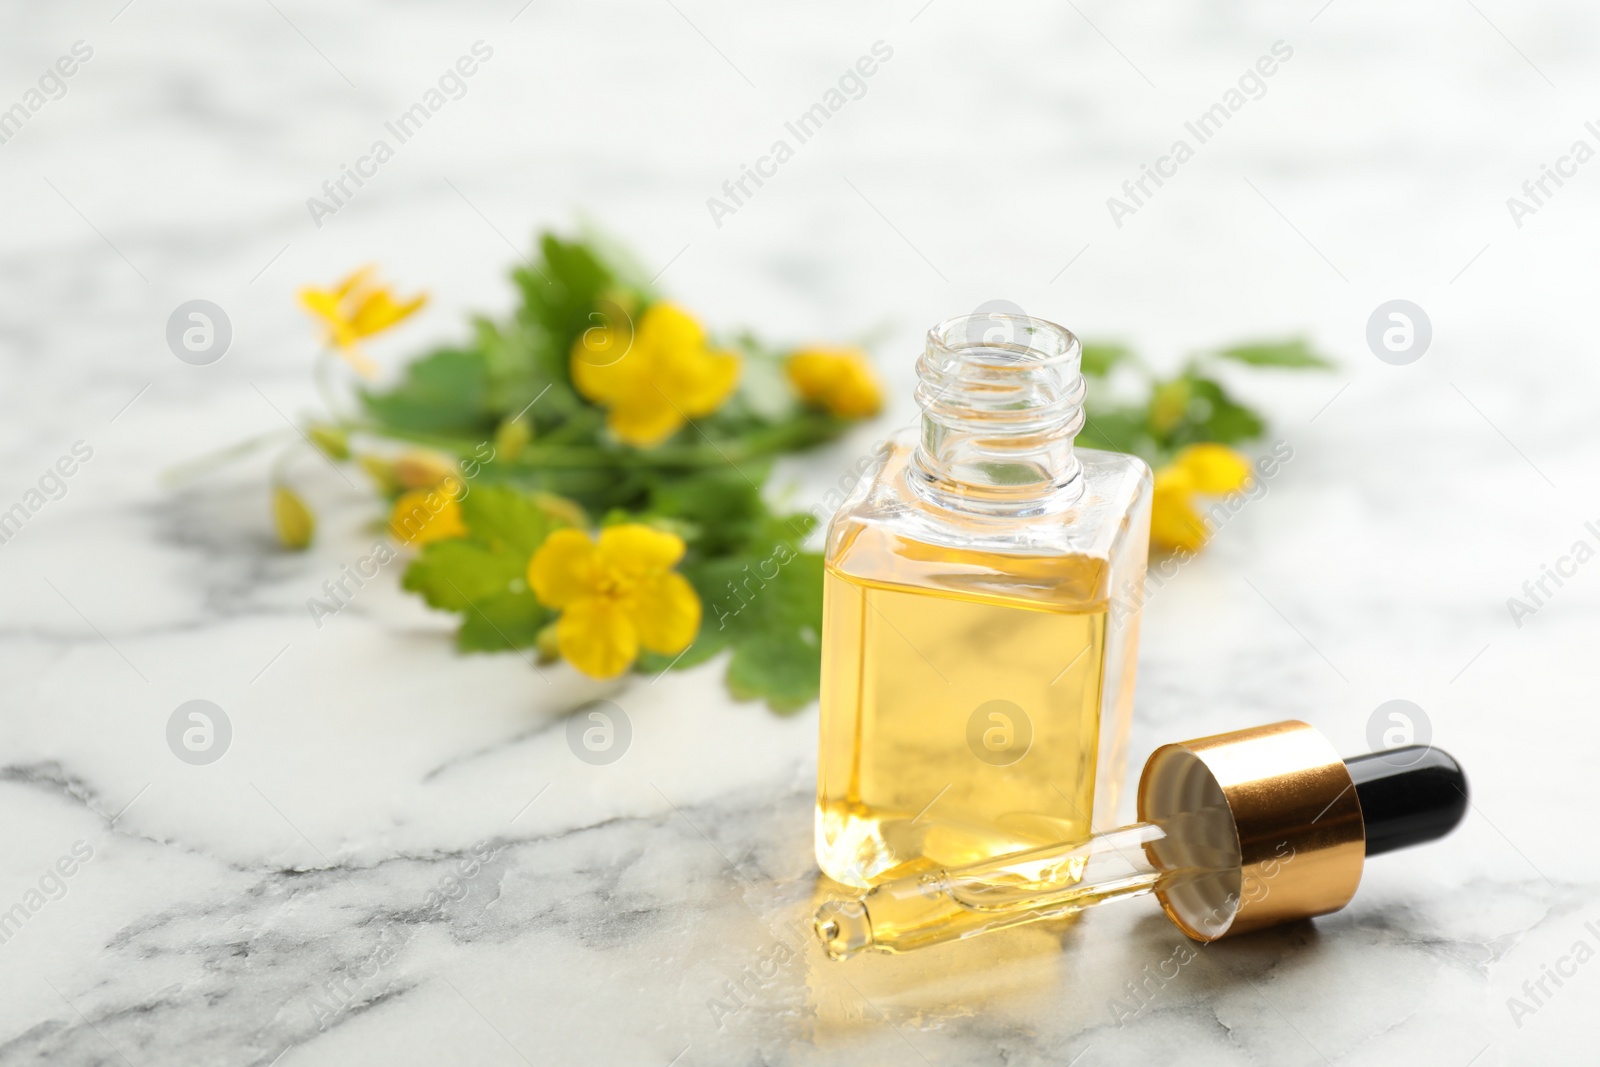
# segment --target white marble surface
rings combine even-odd
[[[1600,117],[1595,10],[1588,5],[1294,3],[738,5],[710,0],[425,4],[103,0],[3,8],[1,108],[82,39],[94,56],[0,151],[1,509],[81,439],[94,456],[0,553],[0,906],[29,912],[0,948],[0,1063],[597,1063],[638,1064],[1552,1063],[1591,1060],[1600,962],[1563,963],[1579,940],[1600,949],[1600,866],[1592,846],[1600,573],[1586,565],[1519,628],[1504,603],[1600,519],[1593,328],[1600,162],[1588,164],[1518,229],[1504,203]],[[632,240],[668,288],[711,320],[794,340],[872,335],[898,402],[882,423],[785,474],[806,503],[881,431],[904,420],[919,329],[996,296],[1174,364],[1192,346],[1304,329],[1341,362],[1338,374],[1248,384],[1296,451],[1284,474],[1149,604],[1134,747],[1300,715],[1355,752],[1380,702],[1413,699],[1473,775],[1474,812],[1446,844],[1373,862],[1353,906],[1318,923],[1208,948],[1121,1026],[1109,1002],[1173,951],[1178,935],[1141,903],[911,957],[828,965],[796,928],[812,906],[810,819],[815,709],[784,720],[723,695],[719,665],[607,689],[506,656],[458,658],[441,619],[382,579],[319,631],[303,602],[370,543],[371,502],[312,461],[303,470],[324,534],[304,556],[272,548],[258,463],[174,493],[156,483],[162,468],[312,408],[309,334],[290,294],[368,260],[435,297],[427,314],[376,349],[386,363],[457,330],[465,309],[506,307],[511,243],[586,215]],[[335,216],[314,227],[304,202],[480,38],[495,50],[469,87]],[[894,58],[753,200],[715,227],[704,202],[879,39]],[[1267,87],[1118,230],[1104,203],[1280,39],[1295,50]],[[566,749],[562,710],[599,691],[627,708],[636,736],[620,763],[591,768]],[[236,330],[227,358],[207,368],[180,364],[162,341],[168,313],[196,296],[224,306]],[[1434,347],[1411,367],[1380,364],[1362,339],[1368,313],[1394,296],[1417,301],[1434,321]],[[235,735],[220,763],[189,767],[166,748],[173,708],[199,697],[225,708]],[[1506,1003],[1556,965],[1574,972],[1520,1020]],[[77,842],[93,855],[53,895],[28,896]],[[757,975],[730,1015],[708,1008],[748,968]]]

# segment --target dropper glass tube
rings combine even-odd
[[[1438,839],[1458,825],[1468,808],[1466,775],[1448,754],[1420,745],[1341,760],[1329,742],[1307,724],[1292,720],[1161,747],[1150,756],[1139,784],[1139,822],[1079,841],[1056,844],[885,882],[860,898],[827,901],[817,910],[813,926],[828,955],[840,960],[867,950],[900,953],[1045,919],[1061,918],[1109,901],[1154,894],[1169,919],[1191,938],[1206,942],[1335,911],[1348,904],[1358,886],[1365,857]]]
[[[1225,878],[1238,872],[1237,851],[1221,833],[1206,833],[1208,822],[1218,831],[1232,828],[1225,810],[1213,806],[1154,822],[1140,822],[1072,844],[1041,847],[954,869],[940,869],[883,883],[859,899],[829,901],[818,909],[814,926],[828,956],[841,960],[866,950],[899,953],[1042,920],[1066,917],[1089,907],[1205,879]],[[1167,868],[1159,859],[1159,844],[1177,836],[1198,846],[1185,849],[1183,866]]]

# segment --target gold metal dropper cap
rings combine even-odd
[[[1365,854],[1365,833],[1361,808],[1350,773],[1329,741],[1305,722],[1289,721],[1163,746],[1147,760],[1138,789],[1139,819],[1150,823],[1185,816],[1185,832],[1145,845],[1153,863],[1175,874],[1155,891],[1169,918],[1189,936],[1204,942],[1335,911],[1350,901],[1359,883]]]

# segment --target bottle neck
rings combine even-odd
[[[1072,444],[1084,421],[1085,384],[1080,371],[1081,345],[1069,331],[1052,323],[1023,316],[991,315],[952,318],[931,330],[918,366],[917,400],[922,410],[921,433],[909,470],[912,487],[923,499],[941,508],[971,515],[1021,518],[1069,509],[1083,493],[1083,479]]]

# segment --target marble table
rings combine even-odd
[[[1552,1063],[1589,1060],[1600,981],[1600,864],[1592,847],[1600,597],[1595,360],[1597,20],[1592,4],[1459,4],[963,5],[950,0],[781,6],[686,0],[655,3],[101,0],[10,8],[2,14],[0,511],[24,502],[30,518],[0,545],[0,933],[0,1064],[687,1064]],[[810,852],[816,709],[782,719],[724,694],[720,665],[606,686],[511,656],[456,656],[446,620],[398,590],[393,568],[317,627],[305,602],[371,545],[372,499],[311,460],[295,471],[322,520],[313,549],[289,555],[271,537],[262,460],[170,488],[162,470],[313,409],[310,334],[292,292],[368,261],[434,298],[425,314],[373,349],[386,367],[512,299],[504,275],[536,229],[586,220],[626,237],[666,289],[714,323],[746,323],[779,340],[869,338],[896,401],[878,423],[780,470],[776,485],[807,507],[880,435],[911,420],[911,363],[926,325],[1000,297],[1094,337],[1123,337],[1164,368],[1207,345],[1301,332],[1338,360],[1335,374],[1240,377],[1294,457],[1148,604],[1132,751],[1250,723],[1300,716],[1355,753],[1385,701],[1413,701],[1432,739],[1465,762],[1475,787],[1468,822],[1446,843],[1373,862],[1351,907],[1318,921],[1205,948],[1177,967],[1177,933],[1139,903],[909,956],[830,965],[806,939],[818,879]],[[566,711],[599,696],[628,710],[632,747],[610,766],[581,763],[566,744]],[[199,298],[223,308],[233,332],[226,358],[202,367],[176,360],[164,336],[173,309]],[[1432,322],[1429,350],[1405,366],[1379,360],[1366,340],[1372,312],[1394,298],[1415,302]],[[196,766],[168,747],[169,721],[188,700],[214,702],[231,726],[224,758]],[[761,159],[879,41],[891,54],[781,166]],[[474,53],[476,71],[382,165],[362,161],[392,123]],[[750,165],[776,172],[726,212],[707,205]],[[371,175],[329,204],[346,166]]]

